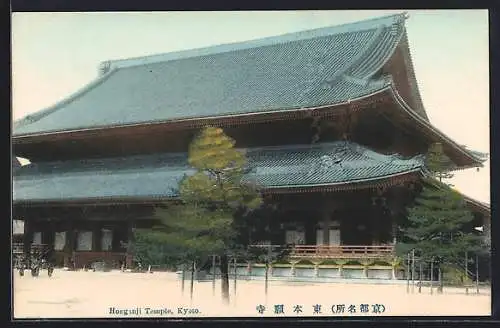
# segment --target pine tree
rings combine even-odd
[[[253,185],[244,182],[242,178],[247,163],[245,154],[234,148],[235,141],[226,135],[221,128],[207,127],[189,145],[188,162],[196,171],[193,175],[185,177],[180,183],[179,192],[180,203],[155,209],[155,216],[162,224],[145,233],[152,240],[177,247],[180,261],[189,262],[206,259],[211,255],[219,255],[221,260],[222,294],[224,302],[229,303],[229,256],[241,249],[238,244],[238,234],[234,220],[235,212],[247,212],[259,207],[262,202],[261,196]]]
[[[400,255],[406,254],[409,250],[414,249],[425,259],[433,259],[443,263],[451,263],[457,261],[466,251],[477,251],[480,244],[480,237],[475,235],[472,231],[465,231],[464,226],[473,220],[473,215],[466,207],[465,201],[462,196],[443,180],[454,176],[449,172],[453,167],[452,161],[445,155],[441,144],[437,143],[430,147],[426,157],[426,167],[428,171],[428,177],[423,180],[422,190],[415,200],[415,204],[408,209],[408,226],[403,227],[405,240],[397,246]]]

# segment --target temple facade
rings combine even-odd
[[[249,157],[245,179],[258,185],[266,202],[274,208],[262,227],[256,227],[247,237],[254,244],[291,245],[290,264],[312,263],[316,268],[326,261],[370,261],[375,269],[392,261],[398,236],[398,224],[406,218],[405,210],[418,192],[421,179],[425,173],[423,156],[431,143],[440,142],[458,170],[482,166],[485,157],[458,144],[434,127],[428,118],[418,90],[405,27],[406,14],[398,14],[359,22],[250,41],[139,58],[109,61],[100,64],[98,78],[75,94],[49,108],[28,116],[14,123],[13,148],[15,156],[28,159],[30,164],[15,168],[13,185],[14,219],[23,220],[25,249],[32,243],[46,244],[53,248],[59,265],[82,267],[98,259],[131,266],[132,255],[127,247],[135,228],[151,226],[154,207],[177,199],[179,180],[193,172],[187,162],[188,145],[201,128],[208,125],[221,127]],[[476,218],[472,226],[489,226],[489,206],[466,198]]]

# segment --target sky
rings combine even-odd
[[[12,115],[14,120],[43,109],[70,95],[97,78],[98,66],[102,61],[149,55],[259,38],[321,27],[336,25],[401,12],[405,10],[384,10],[348,11],[175,12],[67,13],[12,13],[12,76],[13,108]],[[406,23],[411,52],[421,96],[431,123],[454,140],[472,149],[489,153],[489,53],[488,12],[484,10],[408,10],[409,17]],[[479,171],[473,169],[457,172],[451,182],[459,191],[479,201],[490,203],[490,168],[488,160]]]

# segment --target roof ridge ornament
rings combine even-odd
[[[111,69],[111,61],[107,60],[109,61],[105,61],[99,64],[99,69],[98,67],[99,72],[99,76],[102,76],[109,72]]]

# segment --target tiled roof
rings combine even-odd
[[[14,175],[14,189],[13,196],[14,202],[25,201],[45,201],[78,200],[97,198],[111,198],[115,199],[131,197],[142,198],[165,198],[177,196],[178,182],[186,175],[194,171],[187,165],[187,154],[178,153],[120,158],[97,159],[81,161],[51,162],[36,165],[32,164],[25,166]],[[423,160],[419,157],[404,159],[396,155],[382,155],[356,144],[347,142],[335,142],[309,145],[247,149],[248,169],[244,180],[255,183],[264,189],[299,187],[353,183],[360,183],[420,170],[423,166]]]
[[[374,75],[390,57],[403,35],[405,15],[399,14],[338,26],[318,29],[251,41],[127,60],[110,61],[101,67],[103,75],[82,90],[50,108],[28,116],[14,125],[14,135],[30,134],[183,119],[284,110],[335,104],[371,94],[384,88],[391,82],[388,78]]]
[[[464,195],[463,196],[464,198],[467,203],[471,205],[471,206],[481,210],[482,212],[483,213],[488,215],[486,216],[491,216],[491,205],[487,203],[476,200],[468,196]]]

